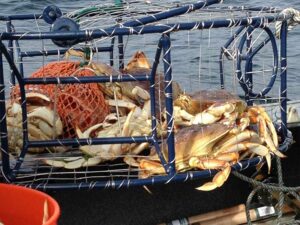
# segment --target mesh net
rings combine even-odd
[[[63,137],[68,138],[76,136],[76,126],[81,130],[85,130],[91,126],[103,121],[109,111],[109,108],[105,101],[104,96],[96,83],[89,83],[87,84],[63,84],[55,85],[57,84],[39,85],[25,85],[26,92],[38,92],[47,95],[52,100],[57,111],[64,125],[64,132]],[[87,76],[93,76],[96,74],[87,66],[81,67],[79,62],[65,61],[53,62],[46,65],[34,72],[31,76],[33,78],[60,77],[67,77],[74,76],[78,77]],[[15,88],[12,93],[12,97],[15,98],[20,94],[19,88]]]

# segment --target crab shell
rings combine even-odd
[[[210,107],[210,106],[219,104],[223,104],[224,102],[228,102],[238,104],[238,106],[242,109],[246,107],[245,102],[237,96],[231,93],[226,90],[202,90],[189,94],[180,94],[176,100],[175,98],[174,105],[179,107],[184,110],[190,114],[195,115],[198,113],[202,112]]]
[[[144,102],[150,99],[149,91],[150,91],[150,81],[134,81],[130,82],[122,82],[99,84],[100,88],[110,100],[115,98],[128,101],[139,106],[142,106]],[[144,52],[139,51],[134,54],[132,58],[128,63],[124,70],[120,72],[115,70],[111,67],[105,64],[101,63],[95,63],[91,64],[92,67],[98,75],[103,74],[109,76],[116,75],[129,74],[133,77],[137,75],[146,74],[151,75],[151,68],[150,63]],[[155,88],[156,108],[156,112],[160,112],[164,108],[165,102],[165,98],[164,91],[165,87],[164,80],[164,76],[159,73],[155,75]],[[172,83],[173,93],[172,93],[174,100],[183,92],[180,86],[177,82],[173,81]]]
[[[108,137],[116,137],[137,136],[141,136],[148,135],[152,132],[151,125],[151,120],[148,119],[148,115],[143,113],[143,111],[137,107],[132,109],[128,116],[120,117],[118,118],[116,115],[112,114],[106,117],[105,121],[90,128],[83,132],[77,129],[77,134],[79,138],[88,138],[95,137],[99,138]],[[91,157],[100,157],[101,161],[113,160],[135,150],[140,145],[134,144],[106,144],[102,145],[93,145],[81,146],[80,149],[83,153]],[[139,150],[142,151],[144,148]]]
[[[27,106],[27,116],[28,136],[30,141],[49,140],[56,138],[63,133],[63,126],[61,121],[58,115],[49,107],[50,101],[48,97],[38,93],[27,93],[26,96],[28,105]],[[9,101],[7,108],[7,121],[8,139],[9,147],[10,151],[18,153],[22,149],[23,145],[23,135],[22,116],[22,112],[21,105],[17,102]],[[29,152],[41,152],[45,150],[44,148],[29,148]],[[49,150],[62,150],[62,148],[49,148]]]
[[[270,171],[271,164],[271,154],[275,154],[281,157],[285,157],[277,150],[272,149],[269,143],[265,143],[255,131],[247,129],[242,130],[240,133],[233,133],[231,132],[234,128],[221,123],[216,123],[209,125],[194,125],[180,129],[175,135],[175,167],[177,172],[182,172],[193,168],[204,169],[216,169],[221,170],[216,174],[211,182],[206,183],[197,189],[204,191],[209,191],[221,186],[227,179],[231,170],[231,165],[239,160],[239,154],[243,151],[243,158],[254,155],[258,155],[266,159]],[[166,174],[165,170],[160,161],[153,147],[149,158],[140,160],[138,165],[140,169],[140,177],[145,178],[155,174]],[[166,160],[168,159],[167,155],[168,151],[165,141],[161,146],[161,150]]]
[[[189,160],[192,157],[196,156],[200,157],[204,156],[209,155],[213,152],[213,148],[214,144],[227,134],[230,130],[228,126],[218,123],[206,126],[193,125],[193,126],[183,128],[178,131],[175,136],[175,161],[176,171],[181,172],[190,169]],[[151,150],[151,155],[149,158],[150,161],[159,162],[159,159],[156,153],[154,147]],[[162,153],[167,160],[168,151],[167,146],[165,140],[161,146]],[[141,160],[140,165],[141,169],[147,170],[146,160]],[[163,170],[157,171],[159,173],[164,173],[162,166],[161,169]],[[156,173],[155,170],[150,172]]]

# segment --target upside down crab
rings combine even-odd
[[[247,106],[243,100],[225,90],[217,90],[213,91],[202,91],[194,93],[192,96],[186,95],[180,95],[174,102],[174,121],[175,125],[183,126],[210,124],[217,122],[236,127],[231,131],[237,133],[250,126],[255,126],[261,139],[270,149],[274,153],[282,157],[283,155],[277,150],[278,146],[278,137],[274,126],[269,116],[263,107],[257,106]]]
[[[240,154],[249,155],[255,154],[266,158],[268,164],[270,167],[271,153],[272,153],[268,147],[264,146],[256,132],[246,129],[237,135],[232,134],[232,127],[219,123],[215,123],[210,125],[194,125],[180,129],[175,136],[175,166],[177,172],[183,172],[194,168],[203,169],[217,169],[221,170],[214,177],[212,181],[205,184],[198,188],[198,190],[209,191],[221,186],[227,179],[231,170],[231,166],[240,159]],[[148,159],[143,159],[139,161],[140,177],[145,178],[157,174],[165,174],[165,170],[153,148],[152,152]],[[164,143],[161,147],[164,155],[166,158],[168,150]]]
[[[211,182],[205,184],[197,189],[207,191],[209,191],[221,186],[227,179],[231,170],[231,165],[235,163],[240,159],[244,159],[249,156],[258,155],[266,158],[269,171],[271,166],[271,155],[274,154],[280,157],[285,157],[278,149],[278,137],[274,126],[271,120],[263,108],[258,106],[249,107],[240,99],[222,90],[213,92],[207,91],[198,92],[194,97],[186,95],[181,95],[178,99],[174,101],[174,122],[178,128],[175,135],[175,166],[177,172],[182,172],[193,168],[204,169],[220,169]],[[146,178],[155,174],[164,174],[165,171],[155,151],[153,150],[148,159],[143,159],[138,162],[141,177]],[[165,144],[161,144],[162,153],[166,157],[168,151]],[[199,100],[202,94],[207,94],[206,98]],[[214,99],[207,97],[214,95],[220,95]]]
[[[63,127],[61,119],[59,117],[51,107],[51,101],[48,97],[44,95],[39,93],[35,93],[31,92],[26,94],[27,104],[27,114],[28,134],[29,140],[33,141],[40,140],[50,140],[56,138],[63,133]],[[8,138],[9,148],[11,152],[19,153],[23,146],[23,130],[22,111],[20,103],[17,101],[9,101],[7,108],[7,120]],[[40,152],[44,151],[44,148],[30,148],[28,152]],[[57,148],[52,147],[47,149],[51,151],[63,150],[63,148],[55,147]]]

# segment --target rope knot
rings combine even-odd
[[[284,20],[286,17],[290,19],[287,20],[288,27],[288,31],[292,30],[296,25],[300,24],[300,11],[297,10],[293,8],[286,8],[279,14],[284,16]],[[275,30],[276,28],[275,34],[277,38],[280,38],[280,33],[281,29],[282,21],[277,21],[275,24]]]

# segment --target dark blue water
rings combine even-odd
[[[212,29],[211,31],[183,32],[172,35],[172,64],[175,79],[180,82],[183,87],[186,91],[192,91],[201,88],[210,88],[218,83],[219,78],[218,67],[218,56],[220,47],[222,46],[235,30],[233,29],[222,30],[218,29]],[[55,4],[64,12],[71,12],[87,6],[103,3],[113,3],[113,0],[98,1],[82,0],[25,0],[21,1],[15,0],[1,0],[0,5],[0,14],[16,14],[41,13],[43,9],[46,5]],[[288,97],[295,99],[299,99],[299,94],[298,87],[300,83],[299,69],[300,49],[300,25],[289,33],[288,42]],[[131,55],[138,50],[142,50],[146,52],[150,60],[153,61],[157,43],[160,35],[149,35],[147,36],[141,36],[125,38],[125,59],[128,61]],[[223,5],[246,6],[269,6],[283,8],[293,7],[300,10],[300,0],[295,0],[284,1],[282,0],[251,0],[247,1],[237,0],[225,0]],[[272,68],[272,52],[269,44],[255,59],[254,66],[254,70],[267,70]],[[22,43],[22,50],[43,49],[48,49],[53,48],[52,43],[40,41]],[[228,88],[240,91],[236,80],[232,79],[232,75],[234,72],[233,63],[229,61],[225,65],[227,73],[229,77],[225,83]],[[48,30],[49,26],[42,24],[38,25],[31,21],[30,23],[19,23],[16,28],[31,31],[43,30],[44,28]],[[37,68],[49,60],[45,58],[39,61],[29,60],[24,62],[25,67],[25,73],[29,74]],[[270,77],[270,73],[258,73],[255,78],[257,84],[256,89],[258,91],[265,87]],[[109,24],[109,18],[104,16],[93,27],[100,27]],[[278,83],[269,95],[276,96],[279,92]],[[97,60],[107,62],[107,55],[101,55]],[[145,10],[152,8],[142,1],[141,7]],[[108,42],[102,41],[98,41],[98,45],[107,45]],[[262,38],[258,38],[258,42],[263,40],[264,34],[263,33]],[[190,18],[189,21],[193,21],[196,18]],[[152,0],[152,2],[160,2],[162,1]],[[213,19],[216,15],[210,15]],[[230,14],[226,15],[230,18]]]

